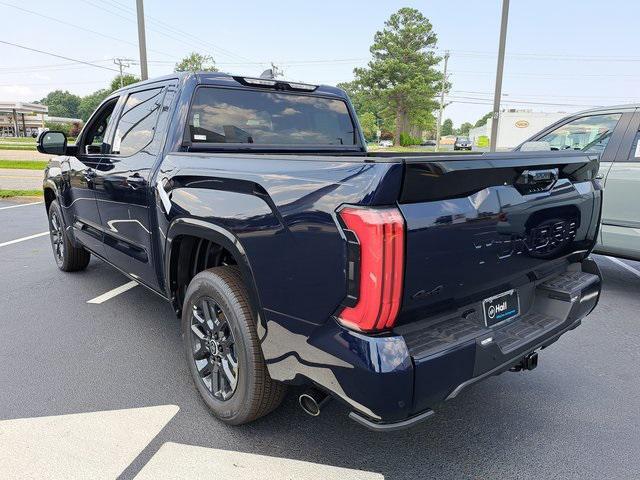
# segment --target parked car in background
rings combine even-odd
[[[633,104],[593,109],[568,116],[533,136],[515,150],[524,150],[531,145],[536,150],[566,151],[570,150],[600,154],[600,166],[598,177],[605,186],[601,222],[601,227],[595,252],[625,258],[640,260],[640,104]]]
[[[426,140],[421,143],[421,146],[436,146],[437,143],[436,140]]]
[[[91,117],[72,146],[62,132],[48,131],[39,136],[38,151],[56,156],[45,171],[44,194],[54,260],[65,273],[86,268],[93,254],[168,301],[181,322],[185,358],[195,386],[210,410],[223,421],[235,425],[253,421],[279,406],[288,384],[308,386],[298,400],[306,412],[316,416],[328,395],[345,403],[354,421],[380,432],[409,426],[433,416],[433,408],[474,383],[504,371],[533,370],[540,351],[577,326],[599,301],[601,278],[597,265],[588,257],[596,239],[601,198],[597,156],[578,152],[509,152],[488,154],[368,153],[353,107],[344,91],[334,87],[215,73],[181,74],[133,84],[110,94]],[[73,288],[62,279],[50,288]]]
[[[472,143],[468,137],[459,136],[461,137],[456,137],[456,139],[454,143],[454,149],[455,151],[464,150],[472,150]]]
[[[389,140],[380,140],[378,144],[381,147],[387,148],[389,147],[393,147],[393,141]]]

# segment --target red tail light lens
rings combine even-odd
[[[345,307],[338,316],[339,321],[348,327],[363,331],[373,331],[391,328],[395,323],[401,303],[404,259],[404,220],[400,212],[395,208],[379,209],[355,208],[347,207],[338,213],[348,229],[356,235],[359,246],[359,268],[352,269],[359,275],[359,284],[357,288],[357,302],[352,306]]]

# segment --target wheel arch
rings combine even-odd
[[[198,219],[182,217],[173,221],[167,230],[164,260],[165,288],[167,296],[170,300],[178,317],[182,309],[177,293],[178,286],[177,269],[178,263],[184,259],[180,257],[180,240],[186,237],[194,237],[212,242],[226,250],[234,259],[239,269],[248,293],[252,312],[257,323],[258,334],[261,339],[265,331],[264,317],[258,292],[249,258],[244,248],[237,237],[231,232],[213,223]]]
[[[54,182],[50,180],[46,180],[43,184],[44,199],[45,203],[46,211],[48,212],[51,204],[54,200],[58,198],[57,188]]]

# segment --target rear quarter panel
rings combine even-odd
[[[365,163],[362,158],[324,157],[320,158],[264,155],[178,153],[167,156],[159,172],[158,180],[170,179],[172,207],[167,216],[156,197],[158,221],[162,234],[166,237],[172,224],[184,217],[202,220],[228,232],[246,254],[245,260],[255,283],[255,294],[258,304],[258,332],[262,342],[263,352],[273,379],[292,380],[303,368],[292,368],[291,360],[298,364],[327,366],[334,363],[324,351],[309,344],[311,337],[323,342],[322,329],[346,295],[346,245],[335,221],[335,211],[341,204],[392,205],[398,198],[402,175],[402,163]]]

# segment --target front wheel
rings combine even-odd
[[[280,404],[286,391],[285,385],[274,381],[269,377],[258,340],[255,321],[250,308],[247,292],[237,266],[222,266],[200,272],[192,279],[186,292],[182,315],[182,333],[187,362],[197,389],[210,410],[221,420],[232,425],[248,423],[270,412]]]
[[[90,260],[90,253],[83,248],[74,246],[64,227],[61,210],[58,203],[55,199],[49,207],[48,213],[50,237],[55,261],[59,269],[68,272],[82,270],[86,268]]]

